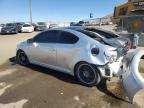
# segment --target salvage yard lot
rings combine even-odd
[[[91,88],[80,85],[76,79],[68,75],[52,70],[41,67],[35,65],[31,65],[28,67],[24,67],[16,64],[15,60],[16,46],[18,43],[32,37],[39,32],[34,32],[32,33],[23,33],[15,35],[0,35],[0,108],[135,108],[144,107],[144,106],[142,106],[144,100],[144,96],[141,95],[144,93],[139,93],[136,95],[134,104],[130,104],[117,78],[113,78],[110,82],[107,82],[107,86],[106,87],[105,82],[97,87],[95,87]]]

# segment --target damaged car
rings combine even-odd
[[[144,72],[139,71],[139,64],[141,59],[143,59],[144,61],[144,51],[142,50],[136,50],[128,52],[127,51],[129,50],[124,50],[126,51],[125,55],[123,55],[119,56],[119,52],[118,48],[119,48],[117,44],[114,46],[109,43],[109,41],[105,42],[106,40],[101,39],[101,35],[88,31],[81,31],[69,29],[59,28],[55,29],[47,30],[42,32],[38,34],[33,38],[27,40],[17,45],[16,59],[19,64],[26,66],[30,64],[34,64],[48,68],[49,68],[75,76],[81,83],[87,86],[93,86],[97,85],[101,82],[102,78],[110,79],[111,77],[115,76],[119,77],[124,88],[131,103],[132,101],[133,103],[133,99],[136,93],[142,89],[144,89]],[[122,47],[125,48],[127,47]]]
[[[40,33],[33,38],[19,44],[18,43],[16,57],[18,63],[22,65],[27,65],[30,63],[42,66],[56,70],[69,74],[76,77],[81,83],[87,86],[94,86],[98,84],[99,84],[103,77],[108,79],[112,77],[113,76],[113,72],[115,68],[115,67],[111,66],[116,63],[120,64],[123,57],[124,56],[118,56],[118,46],[113,46],[110,44],[105,43],[96,33],[90,32],[89,31],[85,32],[75,30],[60,28],[54,28],[56,29],[47,30],[45,31]]]

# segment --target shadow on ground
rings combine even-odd
[[[77,79],[69,75],[53,70],[45,68],[40,66],[34,65],[30,64],[32,65],[30,65],[27,67],[35,71],[46,74],[56,77],[56,78],[61,80],[65,82],[76,84],[82,84],[78,82],[80,81],[77,81]],[[97,85],[97,89],[99,90],[108,96],[109,96],[119,101],[121,101],[129,103],[130,102],[125,99],[125,96],[122,91],[119,96],[121,97],[116,96],[113,92],[112,94],[112,91],[108,90],[107,83],[106,79],[103,79],[99,85]],[[12,65],[16,65],[17,64],[16,61],[15,57],[13,57],[8,60],[10,61]],[[124,95],[123,97],[120,95]]]

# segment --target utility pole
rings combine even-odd
[[[29,0],[29,8],[30,20],[31,25],[32,23],[32,0]]]

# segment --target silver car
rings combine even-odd
[[[22,65],[34,64],[49,68],[63,72],[64,72],[73,76],[76,76],[79,81],[83,84],[87,86],[93,86],[99,84],[102,78],[111,78],[113,75],[115,70],[117,71],[115,66],[114,65],[116,62],[116,65],[120,65],[121,61],[123,57],[117,57],[117,48],[103,43],[103,42],[99,36],[92,34],[94,33],[87,34],[87,33],[69,29],[60,28],[48,30],[42,32],[38,34],[33,38],[19,44],[18,43],[16,57],[18,63]]]

